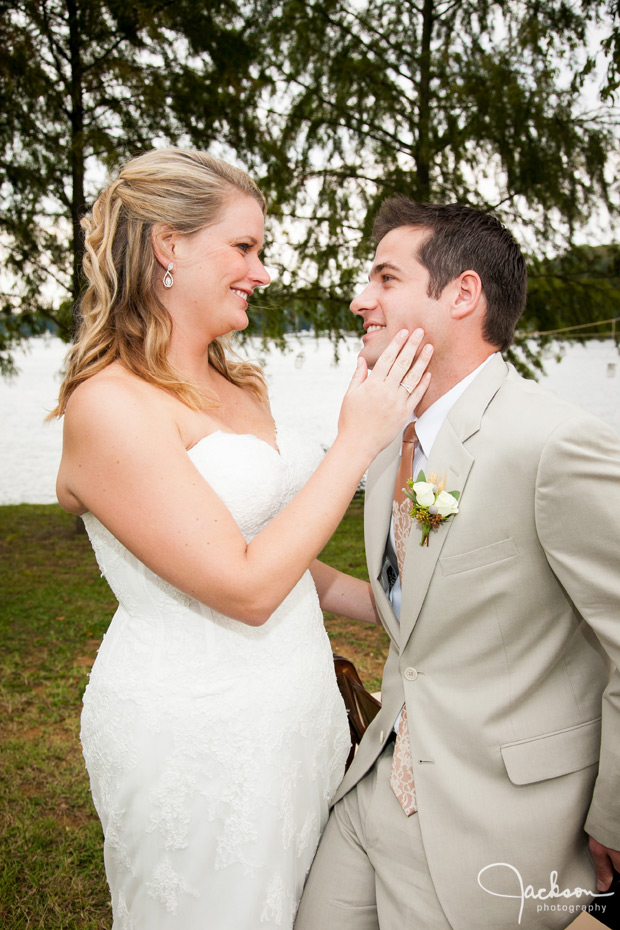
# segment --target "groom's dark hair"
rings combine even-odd
[[[393,229],[408,226],[428,230],[429,234],[420,246],[416,257],[429,273],[428,295],[437,300],[447,285],[466,270],[474,270],[479,274],[487,306],[482,336],[487,342],[505,351],[513,340],[515,326],[525,307],[527,291],[527,272],[524,258],[518,245],[510,232],[492,215],[458,203],[444,205],[419,203],[402,196],[385,200],[376,217],[373,229],[373,237],[376,244]]]

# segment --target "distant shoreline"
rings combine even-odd
[[[2,440],[0,459],[0,505],[19,503],[55,503],[55,477],[61,453],[62,425],[59,421],[43,425],[44,418],[56,403],[60,370],[67,346],[53,336],[30,340],[16,358],[20,373],[10,381],[0,379],[0,433]],[[265,350],[257,340],[255,357],[264,364],[276,421],[296,428],[312,442],[326,450],[335,438],[340,404],[354,370],[356,357],[361,345],[359,338],[350,337],[338,343],[339,365],[334,364],[334,346],[327,337],[314,338],[310,332],[288,337],[289,351],[283,353],[273,348]],[[563,348],[566,357],[558,364],[553,357],[553,348],[547,351],[545,360],[546,375],[540,382],[601,418],[620,433],[620,354],[615,344],[610,341],[568,345]]]

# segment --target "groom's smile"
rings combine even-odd
[[[441,301],[428,296],[429,273],[416,257],[420,246],[428,235],[427,230],[414,227],[401,227],[388,233],[379,243],[367,286],[355,297],[350,306],[352,312],[363,318],[364,324],[363,348],[360,354],[372,369],[379,356],[399,330],[405,328],[411,331],[417,327],[424,328],[428,341],[433,342],[432,334],[441,318]]]

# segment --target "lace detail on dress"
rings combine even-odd
[[[277,926],[292,926],[296,910],[296,904],[286,886],[281,874],[275,872],[268,886],[265,903],[260,918],[261,924],[273,924]]]
[[[118,897],[117,905],[115,911],[115,929],[118,925],[118,930],[136,930],[125,901],[124,894],[121,892]]]
[[[189,889],[183,879],[173,868],[169,858],[164,858],[153,872],[153,882],[147,882],[146,886],[148,893],[172,915],[176,915],[178,908],[179,894],[189,894],[195,899],[199,899],[199,894]]]
[[[104,828],[106,869],[111,889],[116,930],[255,930],[260,927],[290,930],[299,897],[348,754],[349,734],[346,713],[335,681],[332,656],[312,578],[307,572],[272,616],[262,627],[251,627],[205,607],[157,577],[117,541],[91,514],[83,517],[101,569],[119,601],[118,610],[103,641],[84,696],[82,742],[94,800]],[[301,451],[298,436],[278,433],[279,452],[255,437],[218,432],[202,440],[188,453],[195,466],[228,507],[247,540],[253,538],[293,497],[321,458]]]

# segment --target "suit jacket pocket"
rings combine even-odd
[[[598,762],[600,751],[601,718],[589,722],[532,738],[505,744],[500,747],[501,753],[508,776],[513,784],[522,785],[550,779],[583,769]]]
[[[491,545],[476,549],[456,555],[442,558],[438,561],[444,575],[450,575],[482,567],[514,557],[519,553],[514,538],[507,538]]]

